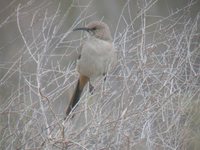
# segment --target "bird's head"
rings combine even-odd
[[[88,32],[90,36],[93,36],[102,40],[108,41],[112,41],[112,39],[111,35],[110,30],[107,24],[103,22],[98,21],[95,21],[91,22],[84,27],[76,28],[72,30],[75,31],[81,30],[86,31]]]

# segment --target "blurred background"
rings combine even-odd
[[[200,120],[199,114],[200,86],[200,1],[182,0],[93,0],[45,0],[41,1],[35,0],[1,0],[0,5],[0,131],[0,149],[121,149],[134,149],[138,150],[149,149],[155,150],[166,149],[199,149],[200,134],[198,124]],[[102,20],[109,25],[113,38],[113,43],[117,50],[118,64],[108,76],[106,83],[100,80],[95,83],[95,93],[91,96],[86,88],[79,106],[75,112],[75,118],[63,122],[64,113],[77,81],[78,75],[75,68],[78,48],[85,36],[82,32],[73,33],[72,28],[81,27],[93,20]]]

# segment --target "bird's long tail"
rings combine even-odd
[[[69,105],[66,111],[66,115],[65,119],[66,118],[78,102],[80,98],[82,92],[86,84],[89,80],[89,78],[85,76],[81,75],[80,76],[78,81],[74,92]]]

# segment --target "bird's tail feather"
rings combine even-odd
[[[74,92],[69,105],[66,111],[66,117],[67,117],[74,107],[75,107],[79,100],[82,92],[86,84],[89,80],[89,78],[85,76],[81,75],[80,76],[78,81]]]

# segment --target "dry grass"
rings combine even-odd
[[[87,20],[93,15],[86,15],[87,7],[83,9],[70,28],[64,31],[62,27],[66,19],[70,20],[69,15],[70,10],[77,6],[71,5],[64,16],[60,12],[62,4],[58,5],[54,13],[48,13],[48,9],[50,4],[46,1],[38,5],[30,2],[22,5],[17,5],[14,13],[6,20],[1,23],[0,27],[3,27],[16,18],[17,26],[19,33],[19,37],[22,41],[23,45],[19,51],[13,55],[10,60],[0,64],[1,69],[5,71],[0,80],[1,89],[11,86],[9,80],[15,80],[16,84],[6,89],[11,89],[1,98],[0,115],[0,130],[1,134],[0,139],[0,149],[96,149],[101,150],[105,149],[158,150],[167,149],[171,150],[186,149],[200,149],[199,141],[200,137],[199,128],[200,115],[195,115],[200,113],[199,109],[200,83],[200,17],[198,13],[193,19],[189,16],[190,10],[194,3],[190,3],[183,8],[171,13],[165,17],[148,15],[148,11],[155,5],[157,1],[151,1],[147,2],[142,5],[137,3],[139,10],[135,18],[131,17],[129,1],[127,2],[122,11],[118,21],[114,36],[114,42],[118,55],[118,64],[113,72],[109,74],[105,83],[101,80],[96,82],[94,95],[90,95],[87,89],[75,111],[70,115],[66,121],[63,121],[64,113],[64,109],[67,105],[67,100],[69,97],[77,76],[74,67],[74,63],[70,63],[76,52],[72,51],[76,49],[81,39],[71,35],[71,29]],[[26,25],[21,23],[24,18],[27,19]],[[70,116],[75,114],[73,120]],[[123,30],[118,29],[123,26]]]

